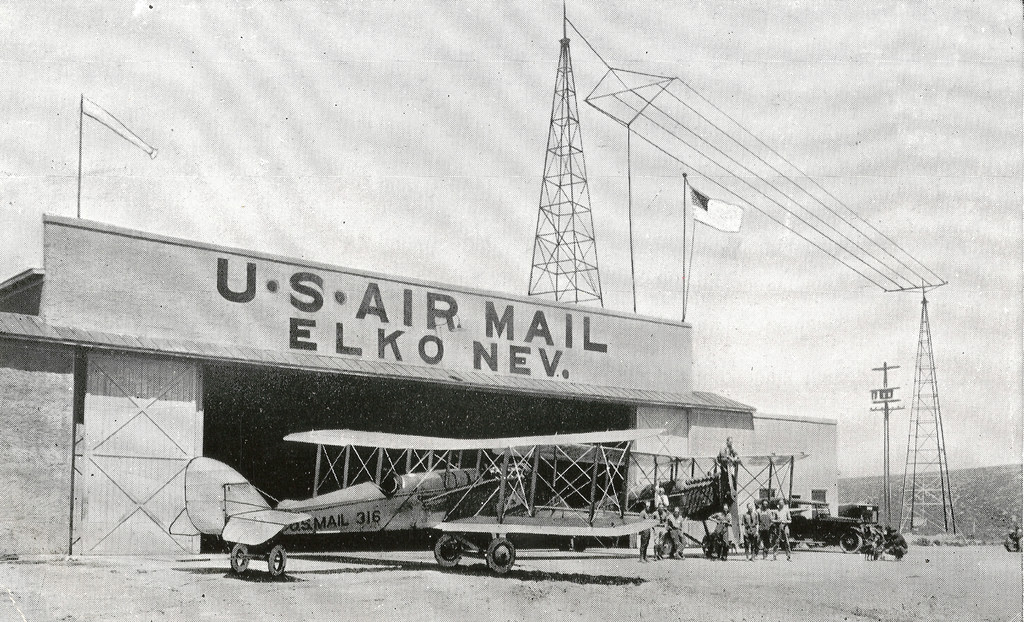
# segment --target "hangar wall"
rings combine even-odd
[[[3,501],[0,505],[0,551],[24,554],[59,554],[68,552],[69,539],[71,459],[71,431],[74,395],[74,350],[70,348],[45,348],[33,343],[0,339],[0,456],[0,482],[4,482]]]
[[[756,431],[753,448],[758,453],[807,453],[807,457],[796,461],[794,470],[793,487],[794,496],[799,495],[801,500],[823,500],[827,502],[833,515],[837,514],[838,500],[837,421],[829,419],[817,419],[758,413],[754,416]]]

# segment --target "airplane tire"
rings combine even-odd
[[[230,558],[231,570],[238,574],[242,574],[247,570],[249,562],[248,551],[248,546],[239,543],[234,545],[231,551]]]
[[[506,574],[512,567],[516,558],[516,550],[513,544],[505,538],[497,537],[492,540],[489,545],[486,552],[486,560],[489,568],[498,574]]]
[[[847,553],[857,553],[861,548],[863,544],[863,537],[858,533],[852,530],[846,532],[840,537],[839,544],[842,550]]]
[[[284,573],[287,561],[287,555],[283,546],[279,544],[272,548],[268,555],[268,566],[269,574],[274,577],[280,576]]]
[[[440,566],[444,568],[450,568],[456,566],[461,559],[462,553],[462,545],[458,538],[450,534],[445,533],[440,536],[435,543],[434,550],[435,559]]]

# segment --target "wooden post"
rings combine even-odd
[[[629,482],[628,474],[629,472],[629,465],[631,454],[631,442],[626,446],[623,462],[625,469],[622,475],[622,489],[620,505],[620,518],[624,518],[624,516],[628,502]]]
[[[345,447],[345,458],[344,462],[343,475],[342,488],[348,487],[348,480],[350,459],[352,448],[351,444]]]
[[[385,451],[383,447],[379,447],[377,451],[377,462],[375,478],[374,483],[380,485],[383,464],[384,452]]]
[[[529,513],[532,518],[536,515],[535,496],[539,465],[540,451],[539,447],[535,446],[533,449],[533,464],[531,480],[529,506]]]
[[[497,521],[500,525],[504,520],[505,509],[506,487],[507,482],[508,464],[510,450],[506,450],[503,454],[501,472],[501,479],[499,485],[499,494],[497,512]]]
[[[591,483],[590,500],[589,524],[592,526],[596,507],[596,499],[597,477],[599,462],[598,464],[597,447],[593,446],[591,449],[595,452],[592,471],[591,477],[592,477]]]
[[[321,461],[321,454],[323,449],[322,445],[318,444],[317,449],[315,465],[313,492],[313,498],[317,498],[320,481]]]
[[[791,503],[793,496],[793,482],[794,472],[795,456],[791,456],[790,459],[789,487],[789,494],[788,499]]]

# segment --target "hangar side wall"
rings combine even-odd
[[[803,419],[759,414],[754,417],[756,429],[754,440],[755,453],[808,453],[808,457],[795,461],[792,493],[804,500],[812,500],[813,490],[823,491],[834,516],[837,511],[838,493],[837,426],[836,421]]]
[[[724,445],[727,438],[732,437],[735,450],[741,455],[754,453],[754,428],[753,415],[748,412],[709,410],[711,409],[693,409],[690,413],[690,453],[695,456],[716,456]]]
[[[70,515],[71,439],[74,387],[74,352],[71,348],[49,349],[36,344],[0,339],[0,456],[0,482],[4,482],[3,501],[0,505],[0,551],[24,554],[67,554]]]

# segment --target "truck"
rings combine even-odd
[[[795,499],[790,502],[792,521],[790,528],[791,540],[811,546],[837,546],[846,553],[859,553],[864,545],[865,526],[877,525],[878,506],[868,504],[851,504],[840,506],[838,516],[832,516],[828,503]]]

